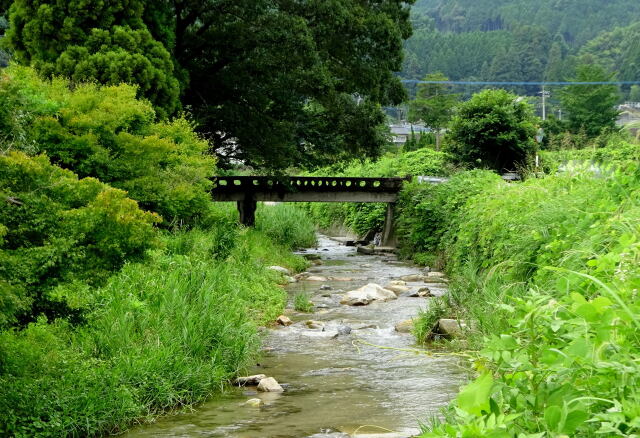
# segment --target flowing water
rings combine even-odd
[[[368,283],[386,284],[401,277],[422,272],[415,266],[397,261],[393,255],[364,256],[354,250],[320,235],[318,248],[303,253],[321,255],[323,264],[310,269],[313,275],[328,277],[328,282],[300,281],[287,287],[291,301],[296,293],[307,292],[316,306],[313,314],[289,312],[294,325],[269,329],[265,341],[264,355],[251,373],[272,376],[286,388],[284,393],[259,393],[253,388],[232,388],[190,413],[162,417],[155,423],[132,430],[127,437],[231,437],[244,438],[351,437],[409,437],[419,433],[419,424],[430,420],[453,398],[465,376],[464,364],[451,357],[435,357],[420,353],[412,335],[395,331],[395,324],[416,316],[420,309],[428,305],[428,298],[401,296],[396,300],[355,307],[340,305],[341,292],[358,288]],[[264,402],[259,408],[245,404],[250,398],[259,398]],[[338,328],[346,326],[352,329],[351,334],[338,334]],[[446,287],[436,288],[429,285],[436,295],[446,293]],[[310,329],[306,323],[310,320],[316,321],[315,329]],[[408,283],[413,287],[424,286],[417,283]]]

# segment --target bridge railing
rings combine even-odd
[[[257,176],[223,176],[210,178],[214,184],[212,193],[262,192],[369,192],[394,193],[399,191],[404,183],[411,180],[411,177],[401,178],[373,178],[351,177],[282,177],[284,178]]]

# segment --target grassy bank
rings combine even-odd
[[[143,261],[127,264],[101,287],[95,288],[78,283],[76,307],[83,315],[83,323],[75,324],[64,318],[49,320],[43,317],[21,329],[4,330],[0,335],[0,434],[12,436],[79,436],[113,434],[170,409],[200,402],[217,391],[255,357],[260,343],[256,327],[271,322],[282,311],[286,296],[279,284],[283,280],[280,274],[266,269],[271,265],[280,265],[296,270],[305,269],[306,261],[291,254],[290,249],[313,241],[313,229],[307,226],[303,232],[305,218],[299,215],[283,221],[281,207],[269,207],[260,212],[264,220],[261,230],[241,230],[230,221],[231,210],[227,210],[204,229],[161,234],[159,248],[150,250]],[[284,235],[289,236],[278,242],[272,238]]]
[[[376,161],[353,161],[341,166],[321,169],[313,173],[314,176],[372,177],[397,177],[426,175],[431,176],[445,176],[451,172],[452,166],[447,164],[448,154],[425,148],[415,151],[403,153],[389,153]],[[386,211],[386,204],[344,203],[309,203],[306,207],[310,215],[317,224],[325,230],[335,226],[339,228],[344,227],[361,236],[372,230],[382,230]]]
[[[401,205],[401,235],[405,254],[416,254],[417,261],[446,268],[452,279],[450,296],[432,305],[422,318],[422,334],[439,316],[453,317],[472,322],[466,347],[480,350],[473,362],[479,377],[462,390],[447,412],[445,421],[424,428],[424,437],[485,437],[638,436],[640,429],[640,362],[640,307],[638,300],[640,277],[640,168],[623,153],[615,168],[595,173],[590,166],[509,185],[490,172],[474,171],[457,174],[448,183],[437,186],[407,186]],[[612,150],[600,153],[610,157],[619,153]]]

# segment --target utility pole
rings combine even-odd
[[[545,90],[545,86],[543,84],[542,89],[542,91],[538,94],[541,94],[542,98],[542,120],[545,121],[546,119],[546,98],[550,96],[550,92]]]

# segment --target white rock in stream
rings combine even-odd
[[[385,289],[391,290],[393,292],[397,294],[395,295],[399,295],[408,291],[412,289],[406,286],[400,285],[388,284],[390,285],[385,286]]]
[[[248,406],[253,407],[259,407],[264,404],[263,403],[261,399],[255,398],[253,398],[248,400],[244,403]]]
[[[272,377],[270,377],[261,380],[257,388],[261,392],[284,392],[284,390],[276,380]]]
[[[405,286],[407,285],[406,281],[399,280],[396,280],[389,282],[389,285],[398,286]]]
[[[384,302],[397,299],[396,294],[392,291],[384,288],[377,284],[371,283],[358,289],[348,292],[342,297],[341,304],[356,306],[367,305],[375,301],[382,301]]]
[[[305,279],[306,281],[315,282],[327,282],[328,280],[328,278],[326,277],[313,275],[311,276],[310,276]]]
[[[276,323],[283,326],[288,326],[292,324],[292,323],[291,319],[284,315],[281,315],[277,318]]]
[[[234,384],[240,386],[255,386],[259,384],[261,380],[265,379],[267,376],[263,374],[257,374],[259,375],[255,375],[243,377],[239,377],[234,380]]]
[[[281,273],[290,277],[291,273],[289,269],[279,266],[271,266],[267,268],[270,270],[272,270]]]

